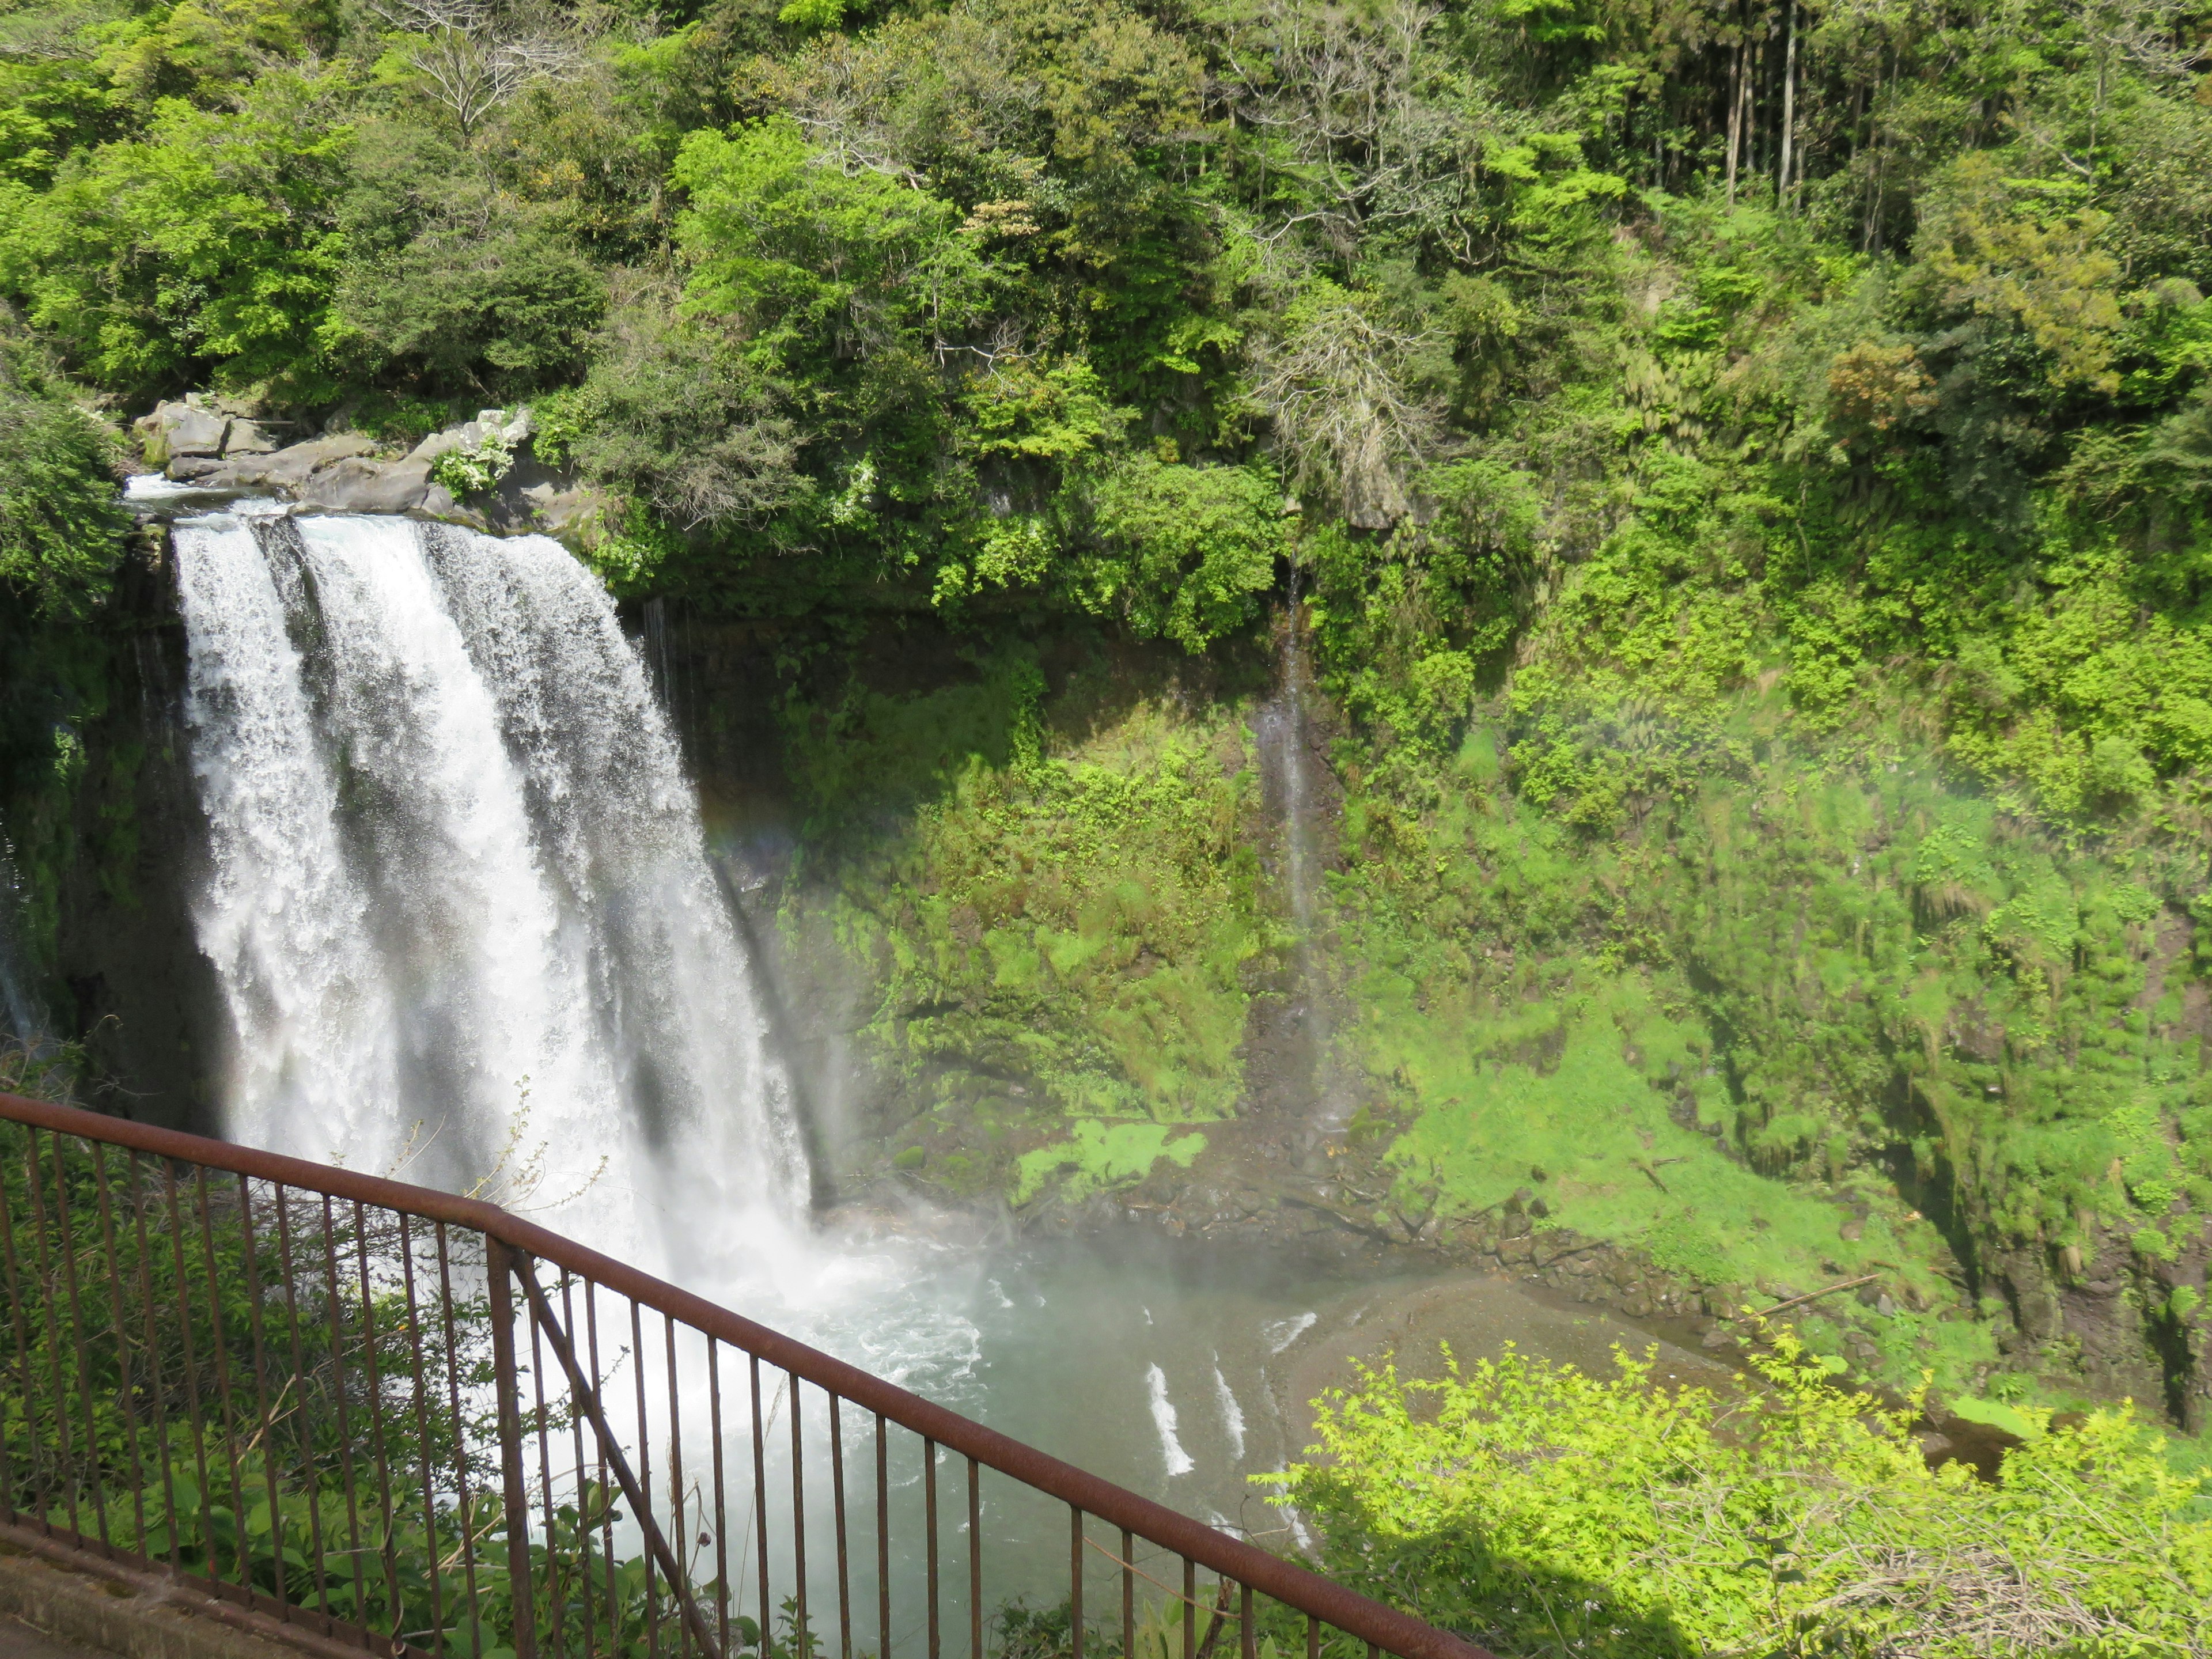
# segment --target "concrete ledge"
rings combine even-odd
[[[362,1650],[206,1595],[159,1574],[88,1555],[18,1527],[0,1525],[0,1613],[9,1613],[62,1643],[102,1650],[128,1659],[296,1659],[302,1652],[321,1659],[362,1659]]]

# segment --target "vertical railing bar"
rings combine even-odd
[[[64,1381],[58,1319],[52,1292],[52,1272],[40,1161],[37,1146],[38,1129],[32,1127],[27,1136],[26,1171],[33,1211],[34,1254],[41,1303],[45,1314],[44,1335],[52,1384],[52,1404],[63,1498],[70,1533],[82,1537],[76,1492],[76,1461],[65,1401],[69,1392]],[[33,1399],[27,1392],[24,1405],[27,1420],[35,1421]],[[43,1507],[51,1511],[50,1498]]]
[[[112,1548],[112,1538],[106,1515],[104,1474],[100,1464],[96,1410],[94,1405],[81,1286],[76,1267],[76,1243],[67,1195],[67,1173],[63,1154],[63,1136],[55,1131],[51,1137],[54,1153],[57,1231],[70,1315],[79,1391],[85,1424],[87,1476],[99,1541],[103,1552]]]
[[[210,1336],[232,1489],[234,1564],[239,1588],[251,1596],[251,1565],[246,1546],[243,1482],[239,1463],[239,1438],[234,1397],[230,1381],[227,1338],[222,1314],[222,1285],[215,1244],[210,1182],[206,1165],[194,1165],[193,1181],[201,1229],[204,1257],[207,1273]]]
[[[1249,1583],[1240,1583],[1240,1617],[1242,1659],[1257,1659],[1256,1635],[1253,1587]]]
[[[657,1557],[680,1621],[702,1652],[714,1659],[712,1637],[695,1597],[690,1594],[689,1571],[652,1515],[642,1488],[629,1470],[595,1389],[586,1376],[563,1329],[554,1318],[549,1304],[533,1275],[522,1279],[536,1316],[564,1370],[575,1407],[588,1415],[594,1429],[607,1445],[627,1500],[639,1517],[644,1546]]]
[[[170,1223],[187,1407],[193,1449],[199,1504],[195,1531],[207,1552],[206,1576],[219,1582],[213,1542],[208,1522],[208,1480],[201,1407],[197,1374],[197,1356],[191,1334],[191,1303],[185,1261],[183,1230],[173,1164],[165,1160],[162,1164],[164,1195]],[[172,1528],[176,1524],[173,1511]]]
[[[926,1572],[927,1606],[927,1659],[941,1659],[939,1530],[939,1512],[936,1467],[936,1442],[926,1436],[922,1439],[924,1499],[926,1516]]]
[[[641,1495],[640,1519],[641,1525],[649,1514],[651,1498],[650,1459],[650,1433],[641,1305],[634,1296],[626,1296],[629,1307],[638,1441],[638,1481]],[[657,1564],[649,1551],[644,1556],[645,1608],[647,1625],[647,1652],[650,1659],[656,1659],[659,1653],[659,1607],[655,1591]]]
[[[1072,1659],[1084,1659],[1084,1515],[1079,1506],[1071,1504],[1070,1561],[1071,1571],[1071,1612],[1070,1632]]]
[[[760,1363],[757,1355],[749,1355],[752,1446],[755,1480],[755,1507],[758,1587],[760,1601],[759,1628],[763,1648],[768,1644],[772,1610],[768,1514]]]
[[[409,1355],[416,1431],[419,1475],[422,1489],[431,1617],[432,1651],[442,1651],[445,1645],[445,1617],[431,1438],[422,1343],[422,1316],[416,1285],[415,1249],[409,1212],[397,1212],[410,1351]]]
[[[331,1620],[324,1557],[319,1488],[314,1473],[314,1456],[307,1412],[307,1369],[297,1304],[296,1280],[289,1224],[292,1206],[287,1187],[276,1182],[273,1188],[277,1225],[280,1280],[283,1285],[293,1364],[292,1384],[299,1392],[295,1414],[303,1485],[306,1490],[311,1561],[319,1613],[326,1622]]]
[[[394,1534],[396,1513],[390,1476],[390,1458],[385,1428],[381,1369],[378,1348],[379,1334],[368,1261],[368,1213],[361,1200],[352,1201],[356,1262],[362,1316],[362,1340],[367,1378],[372,1453],[376,1479],[380,1537],[377,1550],[385,1571],[389,1607],[395,1620],[394,1638],[404,1629],[404,1613],[398,1584]],[[366,1607],[357,1605],[357,1619],[365,1630],[368,1628]]]
[[[528,1504],[522,1455],[520,1402],[516,1389],[516,1366],[511,1275],[514,1271],[510,1251],[503,1243],[488,1234],[484,1237],[501,1468],[510,1607],[513,1620],[511,1645],[516,1659],[536,1659],[535,1611],[531,1586],[528,1529]]]
[[[275,1465],[275,1420],[268,1391],[264,1328],[250,1178],[241,1173],[238,1177],[241,1246],[253,1360],[256,1428],[252,1439],[259,1443],[270,1511],[272,1589],[286,1621],[290,1620],[291,1602],[283,1554],[283,1520]]]
[[[839,1659],[852,1659],[850,1583],[844,1460],[842,1431],[841,1399],[833,1390],[828,1394],[832,1471],[834,1527],[836,1554],[840,1639]]]
[[[874,1413],[877,1515],[877,1551],[879,1649],[878,1659],[891,1659],[891,1613],[889,1484],[888,1423],[882,1412]]]
[[[670,1433],[670,1484],[672,1525],[670,1535],[678,1568],[684,1571],[682,1582],[671,1583],[671,1596],[680,1612],[678,1620],[678,1653],[688,1659],[692,1647],[690,1621],[681,1614],[683,1604],[691,1595],[691,1574],[684,1565],[689,1559],[688,1535],[684,1515],[677,1328],[675,1316],[664,1310],[664,1346],[667,1372]]]
[[[1197,1605],[1195,1595],[1195,1567],[1192,1559],[1185,1555],[1182,1559],[1182,1595],[1184,1604],[1182,1619],[1183,1659],[1195,1659]]]
[[[307,1492],[307,1558],[314,1565],[314,1601],[326,1625],[330,1619],[330,1578],[323,1569],[323,1506],[314,1477],[314,1446],[307,1437],[307,1355],[299,1333],[299,1291],[292,1273],[292,1199],[282,1181],[273,1184],[276,1205],[276,1282],[283,1285],[283,1312],[292,1340],[292,1387],[299,1390],[299,1401],[291,1408],[300,1448],[301,1482]],[[276,1436],[270,1432],[270,1448],[276,1444]]]
[[[714,1526],[716,1560],[717,1650],[722,1659],[729,1659],[730,1588],[728,1579],[727,1522],[722,1418],[720,1413],[718,1338],[706,1335],[713,1478],[714,1492]]]
[[[40,1445],[31,1404],[34,1395],[30,1379],[31,1350],[19,1272],[11,1205],[0,1202],[0,1255],[3,1255],[15,1349],[16,1368],[23,1405],[23,1424],[27,1442],[27,1476],[34,1502],[40,1503],[34,1522],[44,1531],[52,1532],[48,1516],[49,1505],[38,1498],[41,1490]],[[13,1506],[14,1483],[11,1475],[0,1495],[0,1502],[11,1521],[18,1513]],[[34,1132],[26,1129],[27,1139]]]
[[[91,1145],[103,1244],[107,1261],[118,1370],[118,1394],[125,1426],[132,1486],[131,1493],[137,1544],[134,1554],[146,1560],[145,1477],[131,1363],[124,1290],[112,1212],[112,1195],[105,1165],[105,1144],[94,1140]],[[9,1504],[8,1497],[0,1492],[0,1507]]]
[[[795,1586],[794,1651],[802,1655],[810,1652],[805,1522],[804,1468],[800,1407],[800,1379],[795,1371],[787,1371],[793,1510],[793,1522]]]
[[[543,1645],[556,1656],[563,1652],[566,1632],[562,1611],[565,1575],[559,1557],[557,1517],[551,1471],[549,1417],[544,1376],[544,1368],[537,1296],[526,1295],[524,1302],[529,1322],[531,1360],[543,1507],[545,1523],[546,1599],[549,1619]],[[522,1266],[535,1284],[538,1266],[534,1258],[524,1257]]]
[[[592,1604],[592,1587],[590,1556],[592,1526],[586,1468],[585,1424],[583,1414],[572,1409],[570,1415],[576,1481],[575,1530],[578,1547],[577,1580],[585,1659],[592,1659],[597,1650]],[[575,1328],[570,1269],[560,1267],[560,1285],[564,1328],[570,1333],[572,1344]]]
[[[346,1369],[343,1349],[343,1297],[340,1285],[336,1248],[337,1225],[331,1195],[325,1194],[320,1200],[331,1337],[333,1404],[335,1412],[338,1455],[345,1506],[350,1559],[354,1571],[355,1595],[353,1626],[367,1638],[366,1626],[361,1616],[359,1579],[362,1545],[350,1424],[347,1407]]]
[[[441,1319],[444,1344],[449,1409],[455,1437],[455,1463],[461,1563],[473,1659],[482,1659],[483,1647],[477,1566],[476,1510],[470,1481],[471,1451],[467,1444],[459,1390],[460,1346],[454,1316],[449,1243],[445,1222],[433,1223],[440,1274]]]
[[[145,1221],[146,1198],[141,1188],[139,1153],[131,1150],[126,1158],[128,1197],[133,1216],[143,1309],[147,1334],[148,1370],[153,1385],[154,1409],[166,1512],[171,1574],[181,1576],[181,1544],[177,1518],[167,1386],[152,1285],[151,1249]]]
[[[980,1465],[973,1455],[967,1457],[967,1517],[969,1534],[971,1659],[984,1659],[984,1634],[980,1491]]]
[[[606,1573],[606,1603],[609,1610],[611,1649],[617,1655],[624,1651],[612,1529],[613,1504],[605,1496],[608,1471],[609,1449],[605,1434],[594,1433],[598,1449],[597,1472],[601,1497],[602,1554]],[[598,1285],[585,1279],[585,1301],[591,1380],[595,1389],[602,1383],[597,1316]]]
[[[1124,1651],[1123,1659],[1136,1659],[1134,1645],[1134,1601],[1133,1582],[1134,1536],[1130,1529],[1124,1528],[1121,1532],[1121,1611]]]
[[[1318,1617],[1310,1613],[1306,1617],[1306,1647],[1307,1659],[1320,1659],[1321,1649],[1320,1622]]]

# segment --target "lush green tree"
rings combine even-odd
[[[257,79],[237,110],[205,110],[173,98],[158,102],[145,137],[102,143],[44,192],[15,184],[0,203],[0,284],[25,297],[28,321],[51,334],[98,383],[142,396],[211,374],[229,386],[264,385],[297,398],[327,398],[337,387],[325,356],[343,247],[334,216],[349,131],[342,118],[348,81],[342,69],[274,72]]]
[[[130,522],[117,497],[118,447],[112,434],[52,388],[21,340],[0,334],[0,585],[21,617],[81,620],[105,598]]]
[[[1931,1472],[1903,1413],[1830,1386],[1828,1370],[1785,1336],[1757,1366],[1757,1383],[1728,1394],[1654,1383],[1651,1363],[1620,1353],[1616,1375],[1602,1378],[1507,1351],[1431,1382],[1405,1381],[1389,1364],[1322,1401],[1316,1460],[1290,1469],[1283,1498],[1324,1532],[1324,1560],[1335,1574],[1506,1653],[1665,1656],[1747,1652],[1985,1656],[2186,1650],[2212,1617],[2212,1522],[2198,1511],[2199,1481],[2171,1473],[2158,1435],[2124,1407],[2057,1427],[2045,1413],[2021,1416],[2027,1443],[2008,1455],[1994,1485],[1959,1462]]]

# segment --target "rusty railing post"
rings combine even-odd
[[[537,1659],[528,1534],[528,1503],[524,1462],[510,1276],[515,1270],[514,1252],[499,1240],[485,1234],[486,1259],[513,1621],[511,1643],[515,1659]]]

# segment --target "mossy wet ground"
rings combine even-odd
[[[1542,1231],[1620,1246],[1723,1306],[1763,1305],[1864,1278],[1798,1310],[1807,1339],[1875,1381],[2051,1400],[2160,1387],[2140,1338],[2116,1361],[2020,1338],[2022,1277],[1992,1241],[2024,1234],[2136,1291],[2147,1253],[2194,1232],[2192,1143],[2164,1133],[2200,1092],[2188,927],[2176,930],[2158,857],[2050,840],[1953,782],[1901,736],[1825,745],[1793,740],[1773,699],[1751,692],[1678,742],[1704,757],[1686,787],[1644,801],[1606,835],[1531,794],[1530,728],[1502,707],[1426,757],[1340,743],[1340,811],[1312,955],[1333,1006],[1330,1103],[1255,1097],[1254,1033],[1273,1024],[1296,956],[1276,823],[1261,799],[1252,721],[1266,686],[1179,682],[1172,665],[1015,654],[981,660],[975,687],[863,699],[811,767],[854,788],[873,743],[939,757],[866,844],[814,842],[805,880],[787,888],[787,924],[835,933],[866,999],[859,1040],[884,1107],[875,1155],[924,1192],[1039,1218],[1113,1198],[1217,1215],[1277,1202],[1314,1171],[1364,1170],[1330,1206],[1381,1239],[1511,1208]]]

